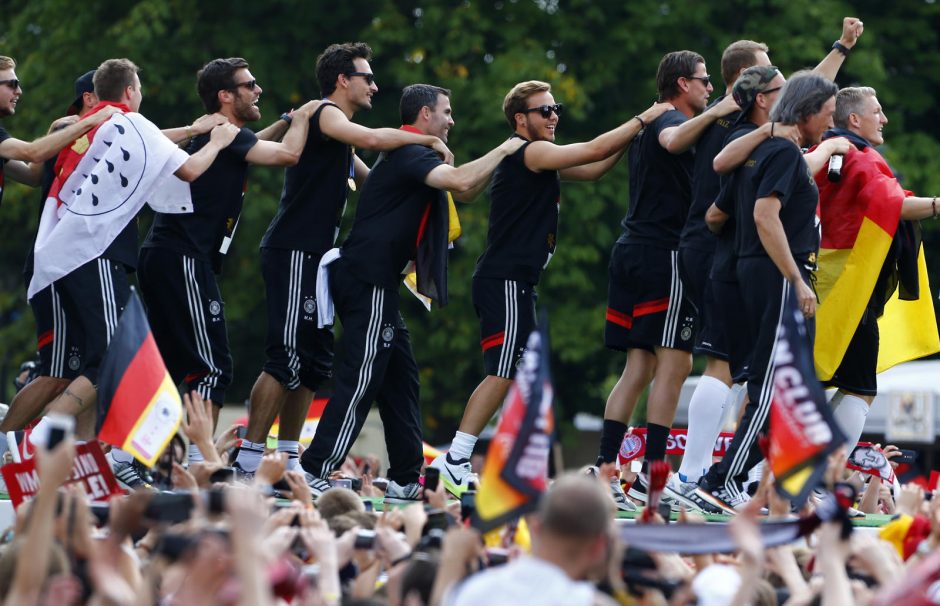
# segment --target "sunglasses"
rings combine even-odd
[[[238,83],[235,84],[233,88],[243,87],[249,90],[253,90],[257,85],[257,81],[258,80],[254,79],[249,81]]]
[[[782,86],[778,87],[762,91],[759,91],[759,94],[769,95],[770,94],[778,91],[782,89]]]
[[[699,80],[702,82],[705,87],[707,87],[711,84],[710,80],[710,76],[706,75],[701,77],[697,76],[689,76],[685,79]]]
[[[538,112],[543,118],[548,119],[553,112],[558,116],[562,115],[563,104],[548,105],[542,105],[524,110],[526,114],[534,112]]]
[[[374,82],[375,78],[373,73],[361,72],[352,72],[348,74],[347,73],[347,77],[351,77],[358,76],[363,77],[368,85],[371,86]]]
[[[10,79],[6,80],[0,81],[0,85],[6,85],[12,89],[12,90],[16,90],[20,88],[20,81],[17,79]]]

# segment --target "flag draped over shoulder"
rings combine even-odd
[[[405,275],[404,284],[415,297],[430,311],[433,297],[425,293],[436,295],[436,284],[444,283],[445,289],[443,301],[439,300],[440,305],[446,305],[446,276],[436,278],[430,274],[431,270],[419,276],[418,267],[436,267],[431,260],[436,253],[436,249],[429,238],[421,238],[424,230],[419,231],[418,254],[414,270]],[[462,232],[454,200],[450,192],[445,192],[447,201],[447,216],[446,225],[448,246],[453,248],[453,242],[460,237]],[[422,223],[424,225],[431,220],[431,215],[434,214],[434,220],[439,222],[439,218],[443,213],[435,211],[430,205]],[[445,257],[443,267],[446,275],[446,259]],[[438,230],[442,230],[442,226],[438,226]],[[422,241],[426,244],[422,248]]]
[[[773,392],[770,414],[770,437],[767,459],[776,480],[776,489],[783,497],[792,501],[798,507],[802,505],[825,472],[827,456],[844,443],[845,438],[834,419],[831,407],[827,404],[822,386],[815,376],[810,341],[802,314],[798,309],[795,293],[791,290],[785,303],[774,349],[772,382]]]
[[[547,326],[543,320],[538,331],[533,331],[529,337],[522,362],[505,402],[498,426],[487,453],[476,499],[476,512],[471,524],[482,532],[486,532],[536,508],[540,496],[547,488],[548,463],[554,426],[552,402],[553,396],[548,360]]]
[[[158,128],[138,113],[114,114],[91,132],[77,140],[60,154],[56,179],[44,206],[35,245],[35,269],[28,291],[29,298],[50,284],[102,254],[145,204],[149,204],[155,211],[167,213],[192,213],[189,185],[172,175],[189,156],[162,134]]]
[[[910,194],[901,187],[887,163],[874,148],[866,145],[859,150],[854,145],[845,156],[841,181],[829,182],[824,169],[815,176],[820,193],[819,212],[822,230],[816,287],[821,302],[817,314],[817,326],[814,357],[817,374],[821,380],[829,380],[838,368],[868,304],[898,227],[903,199]],[[940,339],[934,322],[924,323],[922,319],[934,317],[922,247],[918,253],[919,294],[915,301],[903,301],[895,291],[879,321],[880,341],[878,373],[902,362],[940,351]],[[833,133],[848,136],[854,141],[856,136],[841,131]]]
[[[178,429],[182,416],[182,406],[179,394],[166,368],[146,319],[145,313],[136,292],[132,292],[127,306],[111,339],[100,369],[98,388],[98,438],[130,453],[150,468]]]

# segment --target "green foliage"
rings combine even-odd
[[[483,154],[510,134],[501,110],[503,95],[518,80],[541,79],[552,83],[554,96],[567,107],[559,131],[559,144],[587,140],[644,110],[655,99],[655,70],[663,53],[687,47],[705,56],[710,73],[719,76],[721,50],[739,37],[767,41],[773,60],[787,73],[819,63],[839,34],[842,17],[854,13],[866,22],[866,33],[839,75],[838,83],[874,85],[889,117],[887,154],[909,189],[940,193],[940,178],[931,166],[940,153],[939,115],[934,99],[940,77],[940,9],[933,3],[842,2],[833,0],[735,0],[724,3],[658,0],[581,0],[349,1],[329,4],[282,0],[260,3],[209,3],[192,0],[93,0],[76,9],[61,0],[5,0],[0,52],[17,58],[25,90],[18,114],[4,125],[23,140],[39,136],[71,102],[73,78],[111,56],[128,56],[141,66],[145,95],[143,113],[163,127],[185,124],[203,112],[194,89],[196,69],[215,56],[244,56],[262,87],[263,127],[283,111],[319,94],[312,71],[317,54],[329,43],[361,38],[372,45],[379,92],[374,109],[355,118],[368,126],[398,125],[398,91],[411,82],[428,82],[451,88],[456,122],[449,145],[461,163]],[[579,410],[601,415],[607,394],[622,370],[623,356],[602,348],[609,250],[627,206],[627,169],[623,162],[599,183],[563,185],[559,247],[539,291],[539,306],[550,311],[552,357],[559,416],[567,419]],[[482,373],[478,326],[470,300],[470,277],[485,240],[489,201],[485,197],[460,208],[464,234],[450,258],[450,306],[428,313],[403,293],[404,308],[420,367],[427,434],[434,439],[447,439]],[[264,359],[265,309],[257,246],[277,206],[283,171],[256,167],[251,173],[244,211],[222,280],[236,375],[229,399],[245,400]],[[35,228],[37,193],[11,184],[0,213],[0,362],[9,366],[30,355],[35,341],[19,269]],[[925,224],[927,246],[939,239],[931,222]],[[346,225],[355,211],[356,195],[351,196]],[[141,218],[142,236],[150,217]]]

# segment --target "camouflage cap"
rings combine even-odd
[[[742,118],[746,116],[754,105],[757,94],[763,92],[780,71],[776,66],[752,66],[743,71],[733,85],[732,96],[740,108]]]

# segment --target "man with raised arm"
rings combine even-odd
[[[235,465],[243,472],[253,473],[261,459],[269,429],[280,412],[279,450],[289,453],[289,468],[296,469],[299,437],[311,400],[322,383],[331,377],[333,365],[333,331],[317,326],[316,272],[322,255],[334,246],[346,204],[347,192],[362,185],[370,169],[355,155],[355,148],[387,152],[412,143],[433,148],[451,162],[453,156],[437,136],[389,128],[370,129],[351,121],[357,112],[372,109],[372,97],[379,91],[369,62],[373,53],[366,43],[331,44],[317,59],[316,74],[323,103],[310,119],[309,134],[298,163],[285,171],[285,180],[278,210],[261,242],[261,265],[266,287],[268,330],[265,364],[251,391],[249,422]]]
[[[417,291],[442,303],[446,298],[446,267],[448,203],[444,190],[453,192],[458,199],[471,200],[482,189],[501,160],[515,152],[524,142],[514,137],[478,159],[456,168],[443,162],[434,150],[414,143],[382,154],[365,181],[351,232],[340,249],[330,250],[320,262],[324,280],[318,280],[318,292],[328,284],[331,301],[319,300],[320,321],[330,324],[332,304],[343,323],[344,356],[338,367],[333,394],[320,419],[315,438],[300,460],[315,497],[330,487],[325,478],[342,464],[365,420],[373,401],[377,401],[384,427],[390,463],[385,501],[391,503],[416,502],[420,497],[419,475],[423,460],[418,371],[407,330],[399,311],[399,288],[402,275],[414,267],[418,276]],[[433,135],[445,140],[453,123],[449,90],[425,84],[406,86],[401,99],[402,130],[416,134]]]
[[[522,143],[520,149],[502,161],[495,173],[490,191],[491,205],[486,247],[478,262],[473,278],[472,297],[478,315],[486,376],[471,396],[449,451],[433,461],[431,465],[442,470],[441,478],[450,492],[459,496],[467,489],[471,473],[470,456],[480,433],[506,397],[529,335],[536,326],[535,290],[542,272],[555,252],[560,198],[560,180],[597,180],[613,167],[645,124],[651,123],[672,106],[667,103],[658,103],[614,129],[588,142],[560,145],[553,142],[563,106],[555,101],[548,82],[528,81],[515,85],[504,98],[503,109],[515,139]]]
[[[292,113],[295,119],[281,142],[264,140],[245,125],[261,118],[258,103],[262,90],[243,58],[220,58],[208,62],[197,74],[197,87],[207,114],[219,114],[240,129],[234,141],[218,155],[208,170],[190,185],[194,208],[191,214],[157,213],[140,253],[139,278],[150,324],[173,381],[186,383],[186,392],[197,390],[203,398],[212,402],[215,419],[224,402],[226,389],[232,380],[232,361],[228,342],[222,298],[216,279],[237,227],[246,189],[249,164],[275,166],[294,166],[297,162],[305,143],[310,114],[321,102],[315,101]],[[194,154],[210,142],[209,136],[201,135],[193,139],[185,149]],[[198,460],[202,457],[192,445],[190,456]]]

